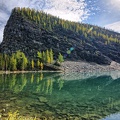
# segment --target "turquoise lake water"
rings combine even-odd
[[[100,73],[82,73],[84,74],[78,73],[37,73],[15,74],[0,75],[0,114],[4,114],[2,113],[3,109],[7,114],[10,111],[14,112],[17,110],[19,111],[20,115],[34,117],[35,115],[38,119],[49,120],[104,120],[120,120],[120,113],[119,115],[120,109],[120,72],[116,71],[112,72]]]

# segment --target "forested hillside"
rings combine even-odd
[[[67,31],[68,30],[75,32],[81,35],[82,33],[83,39],[85,36],[85,39],[90,39],[89,37],[93,38],[94,40],[94,37],[101,37],[101,39],[105,39],[106,40],[105,42],[106,44],[110,42],[115,42],[120,43],[119,39],[120,37],[120,35],[116,33],[111,31],[111,32],[105,29],[101,28],[97,26],[91,26],[93,25],[79,23],[67,21],[62,19],[60,19],[49,14],[45,13],[42,11],[35,11],[33,8],[32,10],[28,8],[24,8],[20,9],[21,8],[17,8],[13,10],[13,12],[15,11],[19,13],[24,17],[32,21],[37,24],[39,28],[43,28],[47,30],[54,31],[58,30],[59,29],[63,29]]]
[[[112,31],[110,31],[100,27],[87,24],[73,22],[67,21],[43,12],[41,11],[35,11],[34,9],[24,8],[14,8],[5,28],[4,33],[4,38],[2,43],[1,44],[0,49],[1,53],[6,53],[10,54],[15,51],[20,50],[25,53],[25,55],[29,58],[33,58],[34,54],[38,51],[44,51],[44,50],[52,48],[55,54],[54,55],[54,59],[60,52],[64,57],[64,59],[75,60],[82,60],[90,62],[95,62],[101,64],[110,64],[112,60],[117,61],[115,62],[120,62],[120,50],[119,52],[120,46],[120,34]]]

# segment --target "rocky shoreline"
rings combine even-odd
[[[66,73],[71,72],[84,73],[88,73],[95,72],[93,73],[98,72],[106,72],[119,70],[118,71],[120,70],[120,64],[114,61],[112,61],[110,65],[100,65],[96,63],[90,63],[82,61],[66,61],[62,63],[60,69],[62,70],[60,71],[61,70],[58,71],[54,70],[56,71],[51,70],[53,71],[48,70],[36,71],[0,71],[0,74],[5,74],[16,73],[14,74],[18,73],[16,74],[21,73],[30,73],[35,72],[33,73],[37,72],[41,72],[39,73],[44,72],[62,72]]]
[[[65,73],[66,72],[76,72],[81,73],[96,72],[111,71],[120,70],[120,64],[114,61],[112,61],[110,65],[101,65],[94,63],[90,63],[82,61],[66,61],[62,63],[62,66],[61,66]]]

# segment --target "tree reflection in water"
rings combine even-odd
[[[92,119],[96,119],[94,120],[100,119],[108,115],[119,112],[120,110],[120,78],[114,79],[109,75],[91,76],[89,79],[88,77],[84,79],[82,75],[78,78],[78,74],[71,74],[71,77],[65,74],[57,73],[29,73],[25,74],[14,74],[0,75],[0,105],[1,103],[0,109],[4,109],[6,104],[7,105],[7,109],[10,110],[14,110],[18,109],[22,112],[20,113],[26,115],[28,112],[32,117],[33,113],[38,117],[47,115],[48,117],[52,116],[57,117],[61,116],[63,120],[63,118],[71,118],[71,117],[75,119],[75,117],[82,119],[83,117],[85,120]],[[74,77],[75,75],[75,79],[74,81]]]

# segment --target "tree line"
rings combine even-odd
[[[89,38],[94,39],[100,39],[104,40],[105,45],[106,44],[109,44],[111,42],[120,43],[120,35],[117,34],[117,33],[110,31],[107,30],[103,28],[101,28],[97,26],[93,26],[89,24],[85,24],[81,23],[73,22],[66,20],[61,19],[57,17],[55,17],[42,11],[37,11],[33,9],[27,8],[22,8],[18,7],[14,9],[13,8],[13,12],[15,12],[30,20],[36,24],[39,28],[39,29],[43,28],[47,30],[54,31],[60,29],[60,30],[63,29],[67,31],[68,30],[75,32],[80,35],[81,38],[85,40],[85,39],[89,40]]]
[[[19,70],[23,71],[24,70],[43,70],[44,68],[44,64],[53,64],[56,62],[54,61],[59,61],[60,63],[64,61],[63,57],[61,53],[59,53],[57,60],[54,60],[54,54],[51,48],[50,50],[42,51],[43,52],[39,51],[37,52],[36,57],[32,58],[28,58],[24,53],[20,51],[15,51],[17,52],[13,53],[10,55],[4,53],[0,53],[0,70],[5,70],[5,71],[9,70],[14,71]]]

